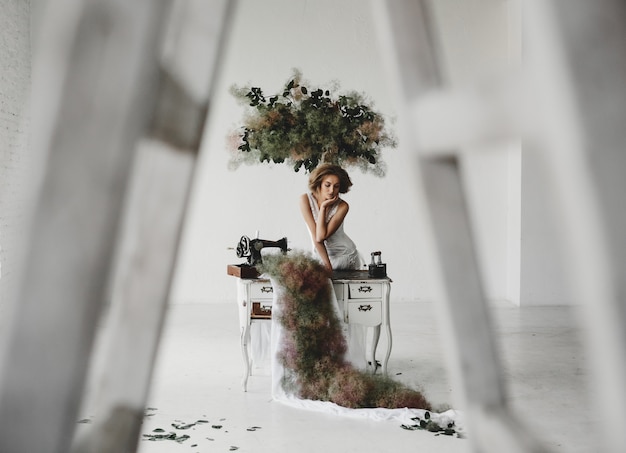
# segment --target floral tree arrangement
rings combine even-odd
[[[235,168],[242,163],[287,163],[297,172],[302,168],[308,173],[321,163],[332,163],[344,167],[355,166],[366,172],[384,176],[386,168],[380,154],[384,148],[396,148],[396,139],[387,128],[383,115],[375,110],[364,94],[355,91],[339,94],[335,90],[312,87],[303,81],[301,72],[296,69],[280,93],[268,95],[259,87],[241,87],[233,85],[229,91],[238,101],[248,107],[244,115],[242,126],[231,134],[229,147],[233,154],[230,165]]]
[[[331,297],[328,271],[321,263],[305,252],[298,251],[288,254],[273,254],[265,257],[260,270],[268,275],[283,288],[279,301],[282,311],[279,321],[284,329],[283,342],[279,345],[278,356],[285,370],[282,384],[284,389],[300,398],[333,402],[341,406],[351,408],[410,408],[431,410],[431,405],[421,392],[410,388],[388,377],[367,373],[354,368],[346,359],[347,344],[341,328],[341,323],[334,311]]]

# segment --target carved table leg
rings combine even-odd
[[[380,325],[372,326],[372,334],[371,349],[369,357],[369,363],[371,367],[373,373],[375,373],[377,368],[376,356],[376,352],[380,337]]]
[[[242,354],[244,362],[244,375],[242,380],[242,384],[244,392],[247,392],[247,385],[248,379],[250,375],[250,362],[248,350],[248,347],[250,339],[250,324],[248,323],[242,327],[241,338],[241,344]]]

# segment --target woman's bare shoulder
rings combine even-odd
[[[310,201],[309,197],[307,193],[304,193],[299,196],[299,204],[301,207],[302,208],[309,208],[310,210]]]

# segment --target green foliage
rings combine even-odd
[[[243,119],[243,125],[231,135],[230,147],[234,154],[231,163],[235,168],[241,163],[288,163],[297,172],[302,168],[308,173],[321,163],[333,163],[344,167],[353,166],[382,177],[386,173],[380,152],[385,148],[396,148],[396,141],[392,133],[387,130],[383,115],[375,111],[364,95],[353,91],[345,94],[334,94],[328,89],[306,87],[302,79],[302,74],[295,69],[293,75],[285,85],[281,94],[266,95],[261,88],[231,86],[230,93],[248,107]]]

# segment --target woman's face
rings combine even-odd
[[[318,192],[322,201],[335,198],[339,195],[340,181],[338,175],[328,175],[323,178]]]

